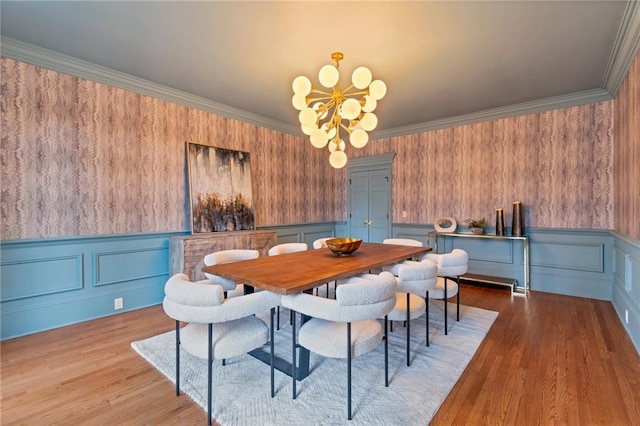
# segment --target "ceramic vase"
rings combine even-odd
[[[520,236],[524,235],[524,227],[523,206],[520,201],[513,202],[513,213],[512,232],[511,230],[512,236]]]
[[[504,215],[504,209],[500,208],[496,210],[496,222],[495,227],[497,236],[502,236],[506,235],[506,231]]]

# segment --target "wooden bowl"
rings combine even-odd
[[[340,256],[346,256],[351,254],[358,249],[361,243],[362,243],[362,239],[343,237],[339,238],[333,238],[326,241],[328,248],[334,253]]]

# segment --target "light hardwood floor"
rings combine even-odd
[[[640,425],[640,359],[609,302],[532,292],[528,298],[513,297],[505,290],[462,285],[461,303],[501,312],[473,359],[433,420],[434,425],[465,424],[493,424]],[[1,400],[0,423],[4,425],[22,424],[177,425],[204,424],[206,413],[185,395],[175,396],[173,384],[131,349],[130,342],[173,329],[173,322],[165,316],[160,305],[7,341],[1,343]]]

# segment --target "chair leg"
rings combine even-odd
[[[407,333],[406,340],[407,338],[406,347],[406,365],[410,367],[410,293],[407,293],[406,296],[407,311],[406,316],[406,327]]]
[[[270,373],[271,395],[272,399],[275,395],[274,372],[274,322],[275,308],[272,307],[270,310]]]
[[[447,292],[447,277],[444,277],[444,321],[445,335],[449,334],[448,333],[448,327],[447,323],[448,317],[447,308],[448,304],[447,299],[448,299]]]
[[[277,309],[277,325],[276,327],[278,331],[280,327],[280,306],[278,306]]]
[[[457,285],[458,286],[457,291],[457,313],[456,320],[459,321],[460,307],[460,288],[459,275],[456,279]]]
[[[427,291],[426,294],[425,298],[426,304],[426,311],[425,316],[426,314],[426,346],[429,347],[429,291]]]
[[[176,319],[176,332],[175,330],[176,336],[176,396],[179,396],[180,392],[180,322]]]
[[[293,383],[292,387],[293,391],[292,395],[292,399],[296,399],[296,374],[297,376],[296,366],[297,362],[296,357],[296,326],[295,315],[293,315],[292,334],[292,379]]]
[[[212,329],[212,325],[210,322],[208,325],[208,393],[208,425],[211,426],[212,422],[212,373],[213,355],[213,351],[212,344],[213,346]]]
[[[351,337],[351,323],[347,323],[347,353],[348,363],[347,367],[348,395],[348,420],[352,420],[352,385],[351,381],[352,365]]]
[[[385,387],[389,387],[388,361],[388,315],[385,315],[384,320],[384,334],[385,348],[384,346],[385,354]]]

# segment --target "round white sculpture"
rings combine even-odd
[[[445,233],[450,233],[455,232],[457,226],[457,222],[454,218],[450,217],[440,217],[442,218],[437,218],[434,222],[435,231]]]

